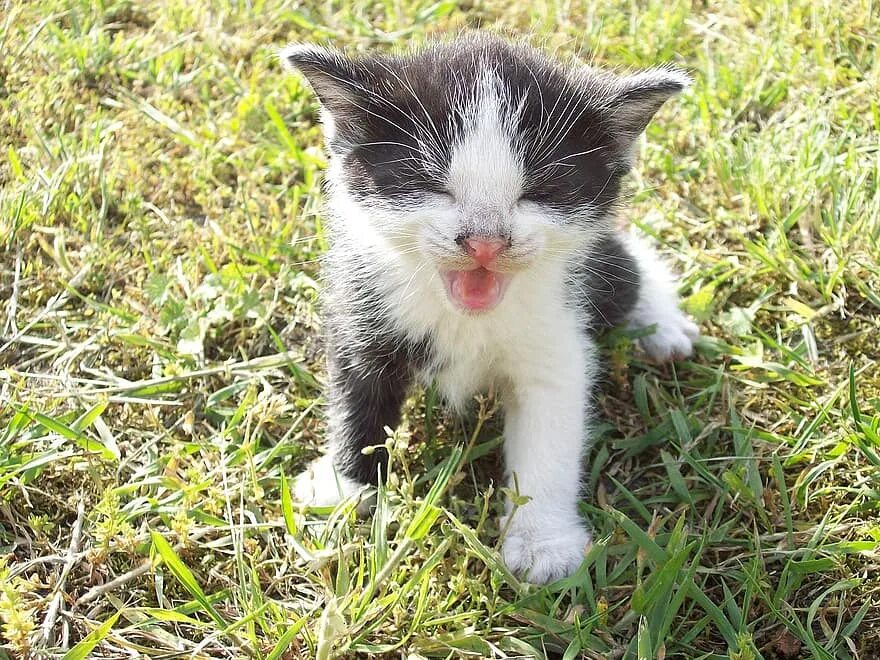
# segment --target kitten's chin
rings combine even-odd
[[[500,273],[480,267],[472,270],[456,270],[442,271],[442,277],[448,298],[458,309],[471,313],[480,313],[487,312],[495,308],[502,300],[511,278],[510,274]]]

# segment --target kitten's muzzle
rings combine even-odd
[[[513,274],[528,268],[539,254],[540,248],[531,241],[522,241],[515,243],[508,234],[460,233],[454,240],[455,245],[442,245],[438,242],[432,245],[431,257],[441,271],[459,270],[464,271],[482,269],[497,273]]]
[[[444,260],[438,264],[449,300],[457,308],[469,314],[476,314],[490,311],[500,303],[514,274],[526,266],[530,255],[528,251],[524,254],[516,254],[516,250],[512,249],[512,238],[496,235],[462,234],[456,237],[455,242],[461,249],[457,257]]]
[[[502,253],[509,248],[511,242],[509,238],[460,234],[456,239],[456,241],[474,261],[477,267],[490,268]]]
[[[477,313],[489,311],[499,304],[503,297],[511,276],[498,271],[499,261],[503,261],[502,256],[510,246],[510,238],[468,234],[461,234],[454,239],[467,256],[463,258],[464,263],[459,267],[441,268],[441,273],[448,298],[458,308],[469,313]]]
[[[502,239],[469,238],[465,240],[465,249],[478,265],[482,267],[489,267],[503,251],[507,248],[508,242]]]

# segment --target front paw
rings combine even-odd
[[[686,358],[693,353],[693,344],[699,337],[699,328],[680,310],[676,308],[656,319],[654,333],[639,339],[640,345],[652,360],[660,362]]]
[[[507,531],[502,547],[502,556],[508,568],[528,582],[538,584],[545,584],[570,575],[575,572],[583,560],[591,544],[591,535],[579,518],[554,523],[548,516],[538,523],[528,519],[517,520],[515,513],[514,518]]]
[[[293,499],[302,504],[313,507],[331,507],[352,496],[359,495],[369,487],[345,477],[334,468],[332,457],[328,454],[316,460],[304,471],[296,477],[293,486]]]

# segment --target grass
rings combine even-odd
[[[735,3],[546,1],[511,5],[494,0],[321,3],[304,2],[6,0],[0,14],[0,657],[327,657],[862,658],[880,657],[880,257],[880,12],[871,1]],[[662,111],[643,144],[628,217],[656,236],[682,275],[682,294],[705,332],[695,359],[666,368],[644,363],[623,332],[604,339],[609,369],[583,509],[595,527],[595,543],[578,574],[542,589],[521,585],[498,561],[498,426],[491,399],[477,401],[471,420],[446,417],[432,392],[415,394],[391,439],[394,468],[371,520],[358,520],[351,505],[307,515],[288,499],[289,481],[316,453],[323,434],[317,259],[324,248],[319,181],[324,163],[314,98],[298,79],[281,73],[273,52],[289,40],[328,40],[351,49],[392,48],[469,26],[525,35],[551,50],[622,68],[672,60],[694,72],[695,87]]]

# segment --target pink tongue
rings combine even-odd
[[[469,271],[459,271],[452,274],[451,288],[452,294],[465,308],[475,310],[485,309],[493,307],[499,301],[500,287],[498,279],[494,273],[483,268],[479,268]]]

